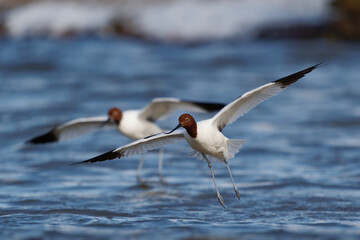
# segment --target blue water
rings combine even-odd
[[[74,38],[62,40],[46,39],[0,40],[0,149],[1,157],[0,180],[0,237],[12,239],[60,239],[65,238],[124,239],[208,239],[360,239],[360,163],[359,159],[360,135],[360,49],[360,45],[319,41],[263,42],[223,42],[189,46],[178,46],[116,38]],[[217,200],[207,163],[188,157],[190,150],[186,143],[165,147],[163,174],[168,184],[160,184],[157,172],[157,151],[146,154],[142,177],[151,188],[144,188],[135,180],[139,156],[95,164],[72,166],[68,164],[87,159],[131,141],[116,132],[101,131],[67,142],[34,146],[23,145],[26,140],[50,129],[55,125],[80,117],[103,115],[113,106],[125,109],[139,109],[155,97],[177,97],[190,100],[229,102],[248,90],[313,65],[325,60],[328,64],[314,71],[278,95],[265,102],[225,129],[224,134],[231,138],[247,139],[248,143],[230,163],[233,175],[241,194],[241,200],[237,200],[224,163],[214,163],[215,177],[227,208],[223,209]],[[170,129],[176,125],[179,113],[158,123],[161,127]],[[212,114],[194,114],[197,120],[208,118]]]

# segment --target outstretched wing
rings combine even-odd
[[[110,123],[107,124],[106,122],[108,118],[107,116],[97,116],[99,117],[82,118],[76,119],[65,123],[54,128],[48,132],[42,135],[37,136],[27,141],[27,143],[35,144],[39,144],[67,140],[75,138],[83,135],[89,133],[93,132],[99,129],[106,124],[107,125],[114,125]]]
[[[212,118],[212,123],[221,131],[226,125],[230,124],[240,117],[242,116],[262,102],[279,93],[284,89],[304,76],[309,73],[316,68],[322,64],[318,64],[293,74],[272,82],[264,85],[252,90],[247,92],[229,104],[225,107]]]
[[[127,157],[133,155],[141,154],[154,149],[160,148],[166,145],[175,143],[184,140],[184,136],[183,131],[179,130],[169,134],[161,133],[154,135],[138,140],[126,145],[105,153],[85,161],[79,162],[70,165],[74,165],[84,163],[91,163],[103,161],[112,160],[116,158]]]
[[[150,121],[154,121],[166,118],[166,117],[179,110],[189,111],[194,112],[208,112],[215,111],[219,110],[225,106],[225,104],[219,103],[200,102],[190,101],[186,101],[175,98],[154,98],[151,103],[144,107],[141,111],[139,117]]]

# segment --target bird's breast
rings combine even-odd
[[[161,132],[162,130],[155,124],[151,122],[138,118],[137,114],[131,112],[128,114],[125,113],[121,122],[120,123],[118,128],[121,133],[130,138],[135,140],[144,138],[150,135],[156,134]]]
[[[214,129],[210,127],[203,127],[200,125],[198,130],[198,134],[196,138],[192,138],[189,134],[185,133],[185,137],[191,147],[196,150],[202,153],[204,153],[215,157],[221,159],[223,158],[223,154],[226,148],[226,137],[220,132],[216,129]]]

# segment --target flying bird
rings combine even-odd
[[[117,127],[118,131],[127,137],[134,140],[142,139],[147,136],[159,133],[165,131],[155,124],[155,121],[164,119],[177,111],[182,110],[194,112],[209,112],[219,110],[226,105],[225,104],[217,103],[190,101],[186,101],[175,98],[155,98],[148,105],[141,109],[137,110],[129,110],[123,111],[115,107],[110,109],[107,116],[103,116],[84,118],[79,118],[65,123],[55,127],[46,133],[35,137],[26,142],[30,144],[41,144],[69,140],[101,129],[106,126],[109,127]],[[162,176],[162,150],[161,148],[159,158],[159,167],[158,167],[160,179],[163,181]],[[144,158],[143,156],[139,163],[137,175],[141,183],[140,172],[143,164]]]
[[[153,135],[144,138],[84,161],[72,164],[73,165],[83,163],[91,163],[115,159],[143,153],[153,149],[160,148],[168,144],[176,143],[185,139],[193,149],[192,156],[206,161],[210,170],[218,199],[221,205],[225,208],[224,200],[218,190],[213,172],[211,160],[217,160],[225,163],[236,195],[240,200],[240,194],[236,186],[231,173],[228,160],[234,158],[246,141],[241,139],[230,139],[222,134],[222,130],[227,126],[242,116],[262,102],[279,93],[283,90],[321,65],[316,63],[316,65],[269,83],[247,92],[240,96],[220,110],[215,116],[209,119],[198,122],[189,114],[185,113],[180,116],[178,125],[171,131]],[[185,130],[176,130],[181,127]]]

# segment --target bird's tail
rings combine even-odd
[[[229,159],[234,158],[235,154],[237,154],[243,146],[247,141],[242,139],[228,139],[227,143]]]

